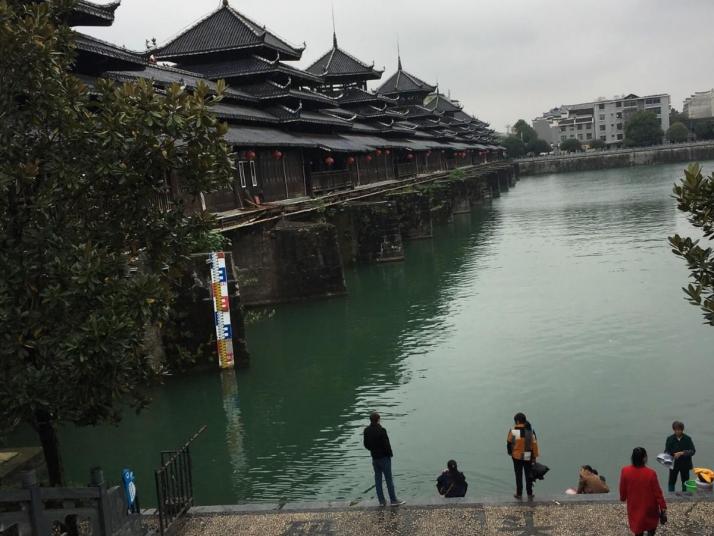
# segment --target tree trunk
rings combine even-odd
[[[35,428],[40,439],[48,471],[49,481],[50,486],[60,486],[64,485],[64,472],[59,447],[59,442],[56,430],[55,425],[50,414],[46,411],[38,410],[35,414]]]

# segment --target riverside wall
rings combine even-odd
[[[577,172],[672,163],[684,163],[708,160],[714,160],[714,141],[689,144],[666,145],[654,147],[609,151],[599,151],[517,160],[516,165],[521,176],[528,175]]]

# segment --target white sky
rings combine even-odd
[[[520,118],[530,120],[556,105],[582,102],[618,94],[671,93],[673,106],[681,111],[682,100],[693,92],[714,88],[714,57],[710,26],[714,16],[714,0],[438,0],[333,0],[230,0],[233,7],[293,44],[308,43],[300,66],[305,67],[331,47],[332,33],[331,6],[334,2],[339,45],[357,57],[386,70],[383,80],[396,70],[396,40],[400,41],[404,69],[432,84],[438,81],[441,89],[464,103],[465,110],[492,124],[500,132]],[[135,50],[143,50],[146,38],[156,37],[160,45],[219,6],[220,0],[123,0],[112,28],[82,28],[78,29]]]

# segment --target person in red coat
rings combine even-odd
[[[647,460],[647,454],[644,448],[638,447],[633,450],[631,459],[632,465],[622,468],[620,479],[620,501],[626,501],[630,529],[638,536],[643,536],[646,532],[648,536],[653,536],[660,522],[666,523],[666,505],[656,472],[646,466]]]

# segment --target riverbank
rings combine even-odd
[[[574,153],[517,160],[517,164],[520,176],[588,171],[676,163],[680,162],[687,163],[714,159],[714,141],[702,142],[618,150],[610,151],[595,151],[584,153]]]
[[[531,502],[502,501],[497,499],[475,502],[463,499],[435,499],[418,501],[396,508],[381,508],[370,502],[353,505],[329,503],[288,503],[278,510],[278,505],[199,507],[192,509],[177,533],[184,536],[257,534],[268,536],[286,536],[309,535],[331,536],[372,535],[410,536],[442,534],[457,535],[496,535],[511,534],[525,536],[585,535],[622,536],[629,534],[625,507],[612,493],[595,500],[590,496],[564,497],[547,497]],[[669,523],[661,533],[683,535],[711,535],[714,510],[714,498],[710,495],[698,495],[691,497],[667,497]]]

